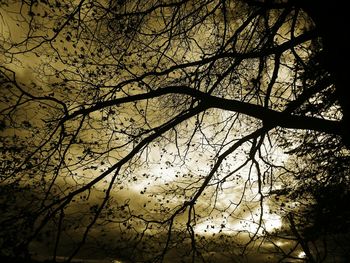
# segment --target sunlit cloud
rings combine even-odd
[[[343,147],[344,135],[342,118],[346,111],[333,78],[319,59],[324,51],[311,21],[303,7],[284,8],[284,1],[271,10],[261,1],[248,1],[259,6],[253,8],[241,1],[172,1],[168,3],[127,1],[20,1],[13,0],[11,5],[0,6],[0,42],[4,65],[0,65],[1,82],[0,127],[2,171],[10,176],[0,175],[6,203],[5,222],[18,240],[13,245],[26,244],[17,230],[17,223],[33,235],[30,247],[42,261],[55,255],[57,262],[84,247],[73,261],[90,252],[117,263],[128,257],[151,261],[151,257],[171,262],[172,256],[189,260],[192,255],[219,262],[225,257],[229,262],[247,247],[255,249],[253,242],[261,240],[258,250],[251,253],[257,258],[263,258],[259,250],[270,250],[282,257],[307,258],[298,245],[301,236],[308,240],[309,222],[305,223],[304,214],[330,210],[310,206],[322,203],[324,188],[334,182],[346,185],[348,150]],[[7,229],[0,237],[0,241],[16,254],[7,239]],[[21,220],[11,222],[12,218],[16,212]],[[310,225],[319,220],[311,215]],[[17,208],[13,213],[7,206]],[[263,256],[267,263],[273,259]]]

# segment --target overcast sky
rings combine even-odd
[[[157,240],[165,240],[166,230],[163,226],[145,230],[145,223],[127,220],[127,225],[121,226],[120,219],[124,219],[123,209],[127,209],[134,215],[138,215],[150,220],[160,218],[167,211],[173,211],[187,201],[193,192],[190,187],[199,187],[212,168],[214,149],[205,145],[190,152],[178,154],[180,150],[186,151],[185,147],[179,149],[178,145],[186,146],[186,139],[175,143],[164,136],[164,141],[156,142],[129,167],[122,169],[113,187],[109,208],[116,213],[114,218],[107,216],[108,223],[99,222],[92,229],[86,244],[80,252],[78,258],[90,259],[86,262],[112,262],[127,262],[124,258],[125,251],[134,244],[130,237],[138,232],[143,233],[149,245],[158,245]],[[212,184],[196,202],[196,213],[201,216],[197,219],[194,229],[199,237],[208,242],[208,250],[202,256],[214,262],[274,262],[278,258],[267,251],[274,249],[272,241],[287,250],[292,245],[288,242],[274,238],[266,238],[266,234],[283,229],[283,220],[278,213],[273,213],[279,209],[278,204],[266,197],[262,205],[258,184],[257,172],[251,163],[244,164],[249,154],[250,144],[245,144],[236,151],[235,156],[230,156],[223,162],[221,170],[213,182],[220,182],[227,174],[227,179],[219,184]],[[15,71],[17,81],[37,96],[54,91],[52,87],[56,80],[55,76],[43,76],[44,68],[50,65],[64,71],[70,71],[70,66],[51,63],[52,57],[31,52],[17,55],[11,64],[8,58],[1,57],[8,68]],[[113,174],[111,174],[89,191],[89,197],[84,193],[77,196],[65,213],[66,224],[81,222],[81,226],[68,228],[61,236],[58,261],[72,252],[72,244],[79,242],[89,217],[92,206],[102,201]],[[102,160],[94,160],[84,167],[78,162],[85,149],[77,144],[68,152],[70,168],[63,171],[57,181],[56,190],[66,193],[79,186],[85,184],[105,171],[117,160],[126,155],[130,150],[129,146],[111,153]],[[201,143],[204,139],[216,136],[216,144],[236,139],[235,135],[222,133],[231,117],[214,110],[202,118],[205,125],[199,133],[191,135],[197,121],[191,119],[181,131],[191,137],[195,143]],[[104,117],[102,112],[93,113],[89,128],[82,132],[81,139],[107,141],[98,150],[102,152],[105,148],[119,146],[126,142],[126,136],[112,143],[114,124],[108,121],[100,122]],[[18,10],[19,5],[14,5],[5,12],[1,9],[0,33],[4,39],[8,37],[15,41],[21,40],[27,31],[23,21],[29,17],[20,18],[22,22],[12,20],[17,16],[10,11]],[[31,243],[31,249],[37,259],[43,259],[50,256],[54,248],[52,236],[48,235]],[[32,125],[40,126],[46,115],[35,106],[17,111],[16,118],[30,121]],[[269,138],[264,141],[263,154],[274,160],[275,165],[282,165],[287,161],[287,157]],[[140,120],[140,116],[135,105],[119,107],[118,123],[122,121],[124,126]],[[166,114],[160,114],[159,105],[170,102],[157,99],[148,101],[149,115],[151,126],[166,120]],[[165,262],[182,262],[176,259],[190,243],[184,243],[172,248],[166,256]],[[239,127],[231,128],[240,132],[240,137],[248,133],[253,121],[248,118],[241,122]],[[242,257],[237,246],[247,244],[253,235],[258,239],[248,247],[248,254]],[[187,221],[187,213],[179,217],[174,224],[174,230],[183,228]],[[8,136],[16,135],[25,137],[29,131],[19,129],[6,131]],[[265,184],[261,190],[265,194],[280,187],[278,182],[273,185]],[[192,53],[183,53],[183,59],[195,60],[198,56],[197,50],[193,48]],[[203,27],[196,37],[204,43],[196,43],[201,46],[208,40],[204,35],[205,31]],[[66,36],[59,36],[54,45],[62,50],[71,44],[58,44]],[[241,166],[238,172],[229,178],[228,174]],[[57,222],[48,225],[47,229],[57,227]],[[287,72],[282,73],[279,80],[287,78]],[[181,195],[179,189],[187,189],[185,194]],[[78,90],[74,90],[71,96],[77,96]],[[297,249],[294,255],[302,257]],[[145,104],[136,105],[144,110]],[[134,254],[145,252],[134,250]],[[260,166],[264,168],[264,163],[259,161]],[[185,155],[186,161],[180,158]],[[84,69],[80,69],[85,77]],[[58,99],[60,94],[55,93]],[[76,106],[71,104],[72,109]]]

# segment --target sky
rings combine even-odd
[[[131,239],[138,233],[143,233],[149,246],[157,244],[158,240],[165,240],[166,227],[154,224],[153,228],[137,217],[153,220],[168,216],[190,198],[209,174],[213,164],[213,157],[219,148],[222,152],[228,148],[225,144],[247,134],[252,125],[258,124],[248,117],[235,122],[236,115],[213,110],[204,115],[200,132],[190,133],[197,128],[196,120],[192,119],[175,131],[165,134],[162,140],[156,140],[129,165],[122,169],[113,186],[110,201],[107,207],[111,213],[106,212],[104,220],[98,221],[91,231],[85,246],[76,257],[88,259],[88,262],[127,262],[124,258],[125,251],[130,251],[136,239]],[[267,235],[276,231],[282,231],[284,224],[277,205],[268,197],[261,203],[261,197],[280,187],[278,182],[272,186],[267,183],[259,190],[257,166],[245,162],[249,154],[251,143],[245,143],[232,155],[225,159],[212,183],[196,202],[197,220],[193,227],[203,245],[208,243],[208,247],[202,256],[215,262],[273,262],[276,258],[271,252],[274,243],[287,250],[291,247],[292,243]],[[99,146],[89,146],[90,151],[95,151],[99,154],[111,148],[115,150],[101,155],[101,158],[88,157],[87,146],[83,143],[75,143],[66,154],[65,167],[61,171],[52,189],[55,193],[66,194],[91,181],[129,153],[134,148],[133,144],[124,145],[129,139],[130,135],[115,132],[118,128],[130,127],[136,130],[144,125],[143,113],[147,111],[147,125],[152,128],[165,121],[178,111],[177,107],[172,108],[170,103],[182,103],[181,98],[171,99],[156,99],[115,108],[117,117],[100,110],[93,114],[79,135],[80,142],[99,141]],[[36,96],[43,96],[49,94],[58,99],[65,99],[69,97],[69,106],[72,111],[77,110],[90,95],[83,95],[79,80],[88,81],[91,68],[77,68],[78,73],[73,71],[75,65],[62,63],[63,59],[53,59],[55,52],[44,54],[32,52],[14,55],[12,62],[7,56],[0,57],[6,67],[14,71],[18,83]],[[62,232],[58,254],[58,261],[72,252],[72,245],[79,241],[88,224],[93,206],[101,203],[113,177],[113,172],[88,191],[78,195],[64,212],[67,230]],[[19,9],[19,3],[1,10],[0,31],[3,40],[10,38],[16,42],[22,40],[27,30],[25,22],[31,19],[27,16],[18,16],[12,12]],[[39,129],[46,119],[57,113],[57,108],[51,112],[34,104],[28,104],[14,114],[18,122],[28,121]],[[185,60],[197,60],[200,56],[200,47],[212,41],[205,34],[210,32],[209,28],[202,27],[192,41],[198,44],[189,50],[169,50],[167,56],[180,56]],[[266,138],[263,143],[264,147],[261,154],[276,165],[284,165],[287,160],[287,155],[275,145],[274,139]],[[31,243],[31,249],[37,259],[41,260],[49,257],[53,249],[53,237],[49,234]],[[82,44],[74,49],[67,36],[62,33],[56,39],[53,45],[59,53],[65,51],[69,54],[88,45]],[[139,59],[139,65],[127,72],[120,70],[103,84],[110,85],[131,74],[138,74],[144,59]],[[191,246],[188,241],[170,249],[164,260],[166,262],[181,262],[175,260],[184,248]],[[67,87],[72,90],[70,96],[55,88],[55,83],[65,76],[74,77],[74,81],[68,82]],[[23,128],[7,129],[5,136],[30,137],[31,130]],[[174,228],[181,235],[181,230],[186,225],[188,212],[176,217]],[[249,252],[245,257],[240,255],[238,247],[248,243],[253,235],[257,240],[248,246]],[[36,185],[40,180],[49,178],[55,173],[53,169],[39,179],[33,178],[22,183]],[[286,61],[279,80],[285,82],[288,77],[288,64]],[[259,159],[259,164],[268,180],[269,168]],[[78,120],[73,120],[67,127],[68,132],[77,128]],[[58,226],[58,217],[45,228],[49,230]],[[37,145],[44,136],[31,138],[32,145]],[[128,95],[139,92],[139,88],[128,87]],[[194,144],[193,151],[187,146],[189,134]],[[101,54],[98,63],[106,63],[110,61]],[[103,83],[104,79],[102,72],[94,81]],[[305,256],[297,249],[294,254],[301,259]],[[162,26],[151,23],[149,30]],[[247,85],[246,76],[242,76],[242,85]],[[179,132],[178,141],[173,140],[175,132]],[[114,96],[122,96],[124,91],[117,91]],[[145,62],[155,65],[156,61],[151,59]],[[147,249],[133,253],[147,254]],[[53,20],[45,26],[49,27],[57,21]],[[235,123],[232,127],[228,127],[229,122]],[[238,169],[234,176],[229,173]],[[51,30],[45,36],[52,36]],[[254,68],[254,63],[246,67]],[[177,77],[176,73],[168,79]],[[126,65],[133,62],[125,61]],[[6,42],[1,44],[6,48]],[[136,56],[130,56],[131,61]],[[61,74],[58,78],[55,72]],[[42,187],[44,191],[47,185]]]

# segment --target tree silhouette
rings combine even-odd
[[[345,67],[339,61],[344,61],[345,37],[337,30],[344,22],[344,6],[313,1],[238,1],[130,1],[0,1],[2,62],[0,66],[1,104],[0,136],[1,146],[1,257],[41,257],[55,261],[102,255],[109,258],[139,262],[212,261],[219,262],[239,260],[259,249],[270,252],[267,262],[289,259],[317,262],[327,258],[346,259],[349,212],[344,210],[348,199],[349,173],[349,109]],[[285,224],[279,229],[268,229],[268,209],[285,219]],[[327,13],[340,14],[334,19],[325,19]],[[281,240],[288,242],[287,250],[280,244]],[[342,240],[342,246],[337,246],[335,240]],[[302,250],[306,257],[298,256]]]

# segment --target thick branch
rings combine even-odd
[[[76,117],[80,115],[85,115],[104,108],[142,100],[150,99],[169,94],[182,94],[191,96],[200,100],[205,104],[206,108],[215,108],[232,111],[250,116],[262,120],[267,127],[276,126],[293,129],[305,129],[328,133],[329,134],[342,135],[341,122],[306,116],[293,115],[288,109],[284,112],[277,111],[260,106],[236,100],[220,98],[208,94],[191,88],[187,86],[168,86],[168,87],[160,89],[147,93],[135,95],[97,103],[89,108],[78,110],[67,116],[61,121],[65,121]]]
[[[342,135],[341,122],[337,121],[328,120],[315,117],[293,115],[286,112],[281,112],[270,109],[265,108],[261,106],[234,100],[230,100],[216,97],[209,97],[207,103],[210,107],[222,109],[236,112],[240,113],[262,120],[267,127],[274,126],[279,126],[285,128],[295,129],[312,130],[328,133],[329,134]]]

